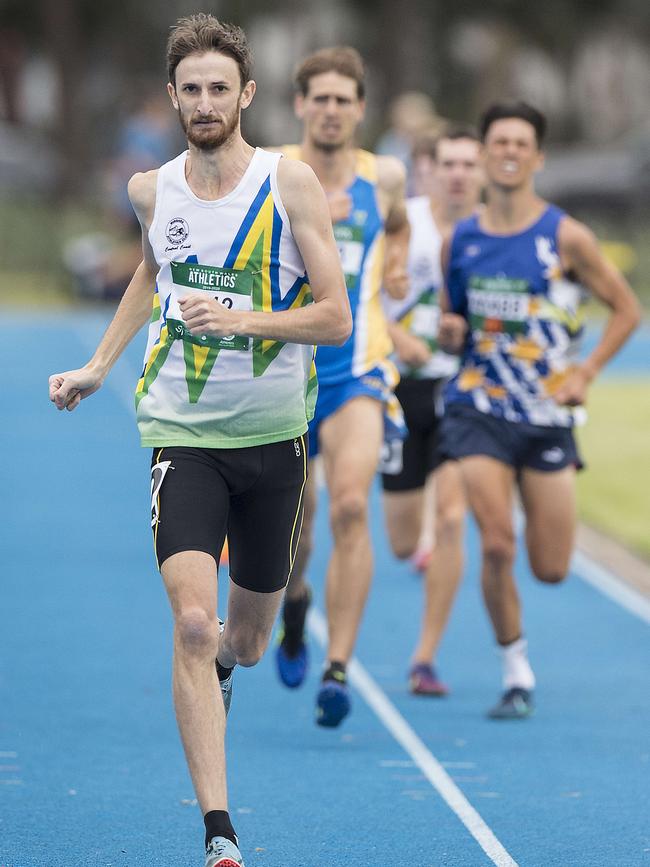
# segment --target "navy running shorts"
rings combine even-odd
[[[446,407],[441,427],[441,449],[444,456],[450,459],[460,459],[477,455],[486,455],[518,470],[525,468],[548,472],[557,471],[572,465],[579,469],[583,467],[572,428],[539,426],[526,423],[514,423],[482,412],[466,404],[452,403]]]

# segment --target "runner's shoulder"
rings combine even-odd
[[[288,159],[300,160],[301,146],[297,144],[284,144],[280,145],[274,145],[266,147],[264,149],[273,153],[279,153]]]
[[[128,192],[129,198],[136,212],[141,213],[147,212],[153,209],[155,203],[158,169],[134,174],[131,178],[128,184]]]
[[[312,190],[316,187],[320,189],[320,184],[313,169],[305,162],[291,156],[287,156],[279,161],[277,172],[278,182],[282,196],[293,193],[308,192]]]

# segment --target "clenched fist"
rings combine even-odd
[[[197,294],[191,294],[180,299],[179,304],[183,320],[191,334],[195,336],[204,335],[219,337],[226,337],[238,333],[238,326],[241,316],[241,312],[231,310],[228,306],[211,297],[203,297]]]
[[[464,344],[468,328],[468,324],[464,317],[453,313],[443,313],[440,318],[438,336],[438,343],[444,350],[450,353],[460,353]]]

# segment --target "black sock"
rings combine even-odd
[[[206,849],[212,838],[218,836],[227,838],[236,845],[238,845],[238,840],[230,820],[229,812],[220,810],[214,810],[205,814],[204,820],[206,831],[205,843]]]
[[[215,664],[218,677],[219,681],[222,682],[227,679],[233,670],[234,666],[229,668],[223,666],[219,663],[218,659],[215,659]]]
[[[304,630],[306,617],[311,600],[311,594],[308,588],[304,595],[294,600],[285,596],[283,611],[284,634],[282,644],[288,656],[292,657],[297,655],[304,640]]]
[[[345,664],[337,661],[329,661],[322,677],[322,681],[334,680],[340,683],[346,683],[347,679],[346,674],[346,668]]]

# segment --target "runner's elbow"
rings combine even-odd
[[[349,338],[351,336],[353,324],[350,310],[347,308],[338,319],[334,338],[332,344],[338,346],[342,346]]]

